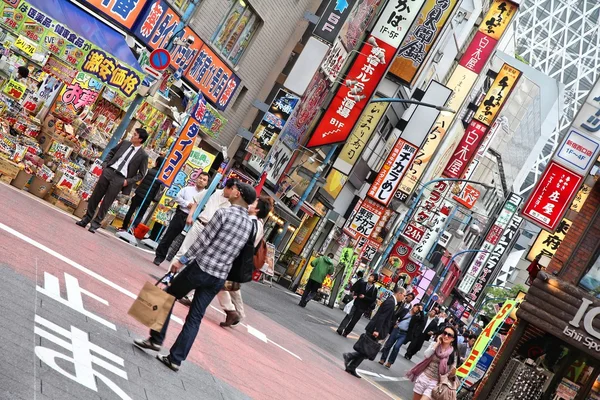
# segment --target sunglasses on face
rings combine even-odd
[[[454,338],[454,334],[453,333],[444,331],[443,333],[442,331],[442,335],[450,338]]]

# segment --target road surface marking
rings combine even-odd
[[[249,333],[265,343],[269,343],[268,342],[267,336],[263,333],[250,326],[247,326],[247,329]]]
[[[395,400],[403,400],[403,399],[389,392],[387,389],[380,385],[378,383],[367,377],[364,377],[365,381],[369,382],[369,383],[382,392],[389,397]]]
[[[83,266],[55,251],[27,236],[0,222],[0,228],[10,234],[39,249],[60,260],[78,270],[103,283],[123,294],[133,299],[137,299],[137,295],[120,286],[95,272]],[[300,357],[273,341],[267,338],[268,341],[289,354],[302,361]],[[171,315],[171,320],[183,326],[183,320],[175,315]],[[225,313],[211,305],[212,308],[224,314]],[[248,328],[245,324],[239,324],[247,328]],[[267,336],[260,332],[256,331],[257,333]]]

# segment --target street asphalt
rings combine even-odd
[[[342,352],[349,351],[368,321],[361,321],[352,335],[345,339],[335,333],[335,328],[344,315],[341,310],[333,310],[313,301],[304,309],[297,306],[298,296],[281,287],[252,283],[243,286],[247,318],[236,329],[225,329],[218,326],[224,317],[216,299],[207,311],[192,350],[178,373],[174,373],[156,360],[154,352],[138,350],[132,343],[133,339],[147,336],[147,329],[128,315],[127,311],[144,283],[164,274],[167,266],[156,267],[152,264],[153,254],[127,244],[105,230],[92,234],[75,225],[74,217],[23,191],[0,183],[0,291],[3,322],[0,326],[0,348],[2,352],[0,368],[0,400],[61,399],[257,399],[354,398],[365,399],[412,398],[411,384],[402,376],[413,364],[400,357],[390,371],[375,362],[365,361],[361,367],[362,380],[343,372]],[[166,353],[178,334],[188,309],[177,303],[162,353]]]

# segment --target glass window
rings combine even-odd
[[[589,268],[582,278],[579,285],[586,290],[596,297],[600,298],[600,248],[598,248],[594,257],[592,258],[594,261]]]
[[[261,20],[250,6],[243,0],[235,0],[231,8],[213,36],[211,40],[215,48],[233,64],[237,64],[248,46],[254,34],[260,25]]]

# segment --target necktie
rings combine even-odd
[[[128,161],[132,154],[135,149],[134,146],[131,146],[123,159],[119,164],[116,169],[116,171],[123,174],[125,176],[128,174],[126,173],[122,173],[121,170],[125,165],[127,161]]]

